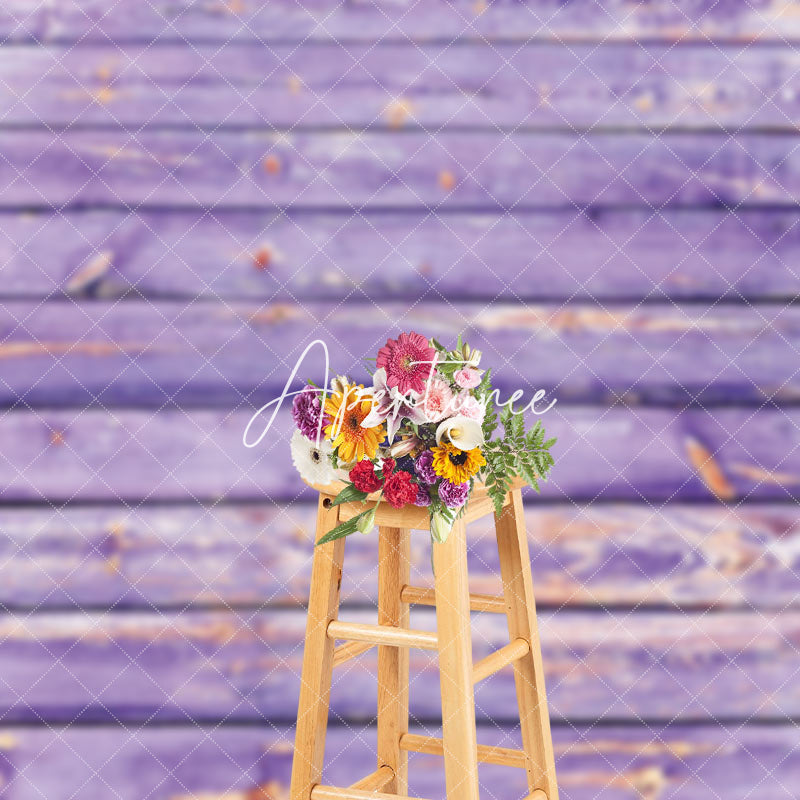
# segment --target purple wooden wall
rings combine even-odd
[[[799,285],[800,5],[784,0],[541,0],[363,0],[149,0],[145,2],[4,0],[0,14],[0,798],[22,799],[286,800],[310,564],[313,505],[289,464],[287,416],[257,451],[241,447],[241,432],[252,410],[276,393],[308,340],[326,338],[337,370],[355,372],[388,336],[411,328],[451,340],[461,333],[485,352],[504,391],[545,387],[560,399],[547,424],[559,438],[557,468],[542,497],[526,497],[562,796],[568,800],[780,800],[797,797],[800,784],[800,551]],[[367,656],[343,667],[333,692],[329,776],[344,784],[369,771],[374,735],[374,661]],[[366,620],[374,617],[376,542],[361,536],[348,543],[346,616]],[[516,743],[514,688],[502,673],[477,693],[482,742]],[[438,676],[429,655],[413,653],[412,710],[416,729],[437,730]],[[470,530],[473,588],[496,592],[496,554],[487,524]],[[436,757],[413,758],[413,791],[432,800],[444,791]],[[521,775],[494,767],[482,772],[486,798],[522,797]],[[476,655],[503,643],[499,620],[475,617]],[[413,542],[415,582],[430,581],[427,542]],[[429,610],[419,611],[419,627],[434,625]]]

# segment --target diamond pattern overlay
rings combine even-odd
[[[413,329],[452,341],[460,333],[481,350],[504,391],[545,389],[560,401],[545,420],[558,439],[557,466],[541,498],[525,495],[561,795],[578,800],[795,798],[800,781],[798,559],[798,272],[798,10],[792,2],[484,2],[233,0],[7,0],[0,8],[0,143],[2,304],[0,448],[0,795],[11,798],[286,799],[312,554],[313,500],[289,465],[289,416],[282,412],[260,448],[246,451],[240,437],[253,411],[278,394],[308,341],[325,339],[336,371],[357,375],[387,337]],[[334,675],[325,780],[345,786],[370,771],[375,755],[374,653],[343,664]],[[375,622],[377,547],[374,535],[347,542],[343,618]],[[479,742],[520,747],[513,682],[506,671],[478,688]],[[438,736],[441,722],[435,657],[412,651],[411,727]],[[496,542],[487,523],[469,530],[472,589],[498,591]],[[444,795],[439,758],[411,757],[411,792],[430,799]],[[482,767],[482,798],[523,797],[521,774]],[[475,659],[506,643],[503,618],[474,616]],[[412,584],[431,583],[427,539],[412,538]],[[434,628],[431,609],[412,613],[414,628]],[[311,359],[299,374],[319,379],[322,361]]]

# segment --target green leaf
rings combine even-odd
[[[492,370],[491,368],[487,368],[482,376],[481,381],[477,389],[485,391],[489,389],[491,385],[491,374]]]
[[[345,522],[338,525],[319,539],[315,544],[318,546],[354,533],[357,529],[358,521],[364,514],[369,513],[371,509]]]
[[[359,501],[363,501],[368,497],[368,493],[359,490],[352,483],[343,488],[330,505],[336,506],[346,502]]]

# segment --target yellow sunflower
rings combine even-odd
[[[470,450],[461,450],[449,443],[445,443],[432,448],[433,456],[432,466],[435,473],[453,483],[464,483],[477,473],[486,463],[480,449],[476,447]]]
[[[327,396],[324,409],[326,415],[330,417],[330,421],[324,428],[326,437],[331,440],[332,446],[338,449],[338,458],[340,462],[347,463],[360,460],[365,456],[371,459],[375,457],[378,445],[382,442],[385,436],[385,427],[383,423],[375,427],[367,428],[362,427],[361,423],[371,411],[373,403],[372,396],[359,395],[359,390],[363,390],[363,385],[344,385],[341,392]]]

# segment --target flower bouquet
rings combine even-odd
[[[353,383],[347,377],[335,377],[328,389],[309,385],[293,397],[292,415],[297,427],[291,440],[292,460],[304,481],[321,486],[342,479],[346,484],[333,503],[365,501],[371,493],[380,492],[380,497],[397,509],[410,504],[429,508],[432,540],[445,542],[456,519],[463,513],[476,481],[481,479],[499,514],[514,477],[518,475],[537,490],[554,462],[550,450],[556,439],[547,439],[540,420],[526,432],[522,415],[513,411],[510,402],[498,413],[498,392],[491,387],[491,370],[480,370],[481,353],[459,340],[454,350],[449,351],[437,341],[413,332],[389,340],[378,352],[371,387]],[[374,527],[376,504],[334,528],[319,540],[318,545],[357,531],[368,532]],[[503,427],[503,436],[498,435],[499,421]]]

